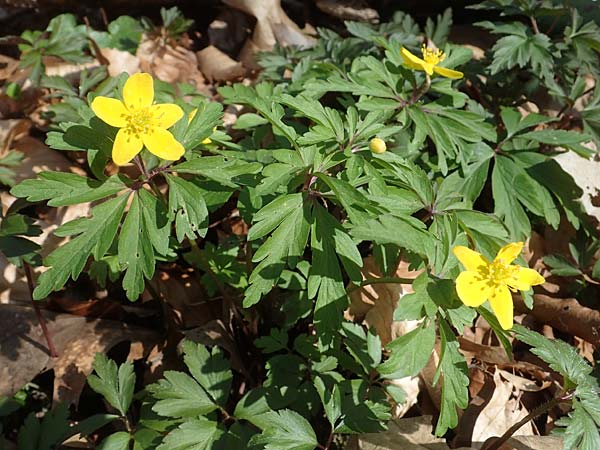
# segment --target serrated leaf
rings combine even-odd
[[[123,281],[123,286],[127,293],[127,297],[134,302],[144,290],[145,279],[151,279],[155,269],[155,252],[164,255],[168,252],[169,227],[170,223],[167,218],[167,214],[164,203],[145,190],[140,190],[135,192],[128,212],[122,227],[118,243],[118,255],[120,264],[124,266],[125,274]]]
[[[196,418],[185,422],[176,429],[170,432],[164,439],[162,444],[157,447],[157,450],[212,450],[215,442],[219,440],[224,433],[222,427],[215,422],[202,418]]]
[[[253,437],[249,442],[254,445],[261,444],[265,445],[265,450],[313,450],[319,444],[314,431],[306,419],[294,411],[287,409],[267,413],[269,421],[267,426],[263,429],[261,434]]]
[[[91,388],[105,398],[109,404],[119,411],[122,417],[126,415],[132,400],[135,386],[135,375],[133,369],[133,364],[129,361],[122,364],[117,368],[116,363],[108,358],[103,354],[97,353],[92,366],[95,373],[88,376],[87,381]]]
[[[195,379],[184,373],[173,371],[166,371],[163,378],[156,383],[147,387],[148,391],[158,400],[151,409],[161,416],[179,418],[194,417],[207,414],[218,408],[203,388]]]
[[[464,409],[468,406],[469,396],[468,389],[469,383],[468,370],[465,358],[459,350],[459,344],[451,330],[444,320],[440,320],[441,353],[438,371],[442,373],[442,392],[440,414],[435,431],[436,435],[441,436],[445,434],[448,429],[452,429],[456,427],[458,423],[458,416],[456,408]]]
[[[44,299],[50,292],[61,289],[70,277],[75,280],[81,273],[91,253],[97,261],[104,255],[113,242],[124,211],[128,196],[123,195],[111,199],[97,206],[92,209],[92,217],[81,223],[80,235],[55,250],[44,260],[44,264],[50,268],[38,278],[38,284],[33,295],[35,299]]]
[[[36,179],[27,179],[11,189],[11,194],[17,197],[25,198],[33,202],[48,200],[48,206],[64,206],[96,201],[118,193],[127,187],[123,181],[118,175],[114,175],[103,181],[95,180],[75,174],[63,172],[41,172]]]
[[[128,450],[131,437],[129,433],[125,432],[117,432],[108,436],[98,445],[97,450]]]
[[[170,221],[175,220],[175,227],[177,239],[181,243],[186,236],[189,240],[194,240],[205,235],[207,230],[208,222],[208,210],[203,195],[204,191],[192,182],[183,179],[172,175],[165,175],[169,186],[169,211]]]
[[[595,151],[580,144],[583,142],[589,142],[591,138],[588,135],[577,132],[565,130],[560,130],[544,129],[546,130],[533,131],[519,135],[519,137],[529,139],[552,146],[563,147],[572,150],[581,156],[587,158],[595,154]]]
[[[206,391],[215,403],[224,407],[226,405],[233,377],[230,367],[229,361],[225,358],[222,350],[215,345],[210,352],[203,344],[196,344],[190,341],[185,341],[183,345],[184,355],[184,361],[193,376]]]
[[[300,256],[304,253],[309,235],[311,211],[309,202],[305,202],[303,194],[299,193],[289,198],[290,203],[298,205],[290,211],[277,227],[278,217],[276,221],[265,218],[269,225],[265,229],[272,229],[272,226],[277,226],[269,237],[259,248],[254,255],[253,260],[260,263],[254,268],[249,280],[251,286],[245,291],[244,306],[248,307],[256,303],[273,288],[279,279],[284,268],[290,263],[294,266]]]
[[[337,384],[334,384],[332,388],[330,389],[326,386],[322,378],[317,376],[313,382],[318,393],[324,408],[326,416],[332,428],[335,429],[336,423],[341,415],[341,411],[342,401],[341,392]]]
[[[420,327],[400,337],[389,343],[386,347],[391,353],[388,359],[377,367],[377,370],[383,378],[390,379],[397,379],[410,376],[416,376],[423,369],[430,357],[434,347],[436,334],[434,325],[432,324],[425,327]]]

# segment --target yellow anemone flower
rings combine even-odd
[[[401,55],[405,65],[409,68],[415,70],[424,71],[429,75],[433,75],[434,72],[439,75],[452,79],[458,79],[462,78],[464,74],[462,72],[439,66],[439,65],[446,57],[443,51],[429,48],[424,43],[421,48],[423,57],[422,59],[412,53],[404,47],[401,48]]]
[[[196,114],[197,114],[198,110],[196,107],[195,109],[190,112],[188,118],[188,124],[192,121]],[[205,145],[207,144],[211,144],[212,142],[212,140],[208,137],[207,137],[200,143]],[[213,131],[216,131],[217,129],[216,125],[213,129]]]
[[[112,149],[112,159],[118,165],[123,165],[129,162],[141,151],[144,145],[153,154],[162,159],[176,161],[186,152],[184,148],[167,129],[174,125],[183,115],[183,110],[175,104],[153,104],[154,98],[153,78],[148,73],[137,73],[128,78],[123,89],[123,101],[113,98],[98,96],[92,101],[91,108],[98,117],[109,125],[119,128]]]
[[[463,246],[458,246],[453,249],[454,254],[466,269],[457,277],[456,286],[458,296],[465,305],[476,308],[488,300],[502,328],[506,330],[511,329],[513,325],[513,305],[511,291],[521,290],[525,291],[536,285],[544,283],[545,279],[535,270],[511,264],[522,251],[523,242],[509,244],[500,249],[494,260],[490,263],[483,255]]]

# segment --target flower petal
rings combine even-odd
[[[508,330],[512,328],[513,324],[513,305],[512,296],[509,289],[505,286],[498,286],[492,293],[489,299],[490,304],[494,313],[496,316],[501,326],[504,330]]]
[[[113,145],[112,154],[112,158],[115,163],[120,166],[129,162],[142,150],[143,144],[142,140],[136,135],[126,132],[125,129],[120,129],[117,134]]]
[[[468,271],[472,271],[477,272],[480,267],[483,266],[485,267],[489,265],[489,263],[486,258],[479,253],[472,250],[467,247],[463,246],[457,246],[452,249],[454,254],[465,268]]]
[[[178,105],[174,104],[158,104],[150,107],[156,126],[167,129],[174,125],[178,121],[183,117],[183,111]]]
[[[131,109],[135,109],[150,106],[154,99],[154,95],[153,80],[152,76],[146,73],[136,73],[128,78],[123,88],[123,96],[125,105]]]
[[[523,242],[512,243],[508,244],[501,248],[495,258],[495,262],[496,261],[502,260],[504,264],[509,264],[513,262],[517,258],[521,252],[523,247]]]
[[[98,117],[108,125],[119,128],[125,127],[127,123],[125,118],[127,114],[126,106],[120,100],[108,97],[98,96],[91,102],[91,108],[96,115]]]
[[[541,284],[545,282],[545,278],[535,270],[530,268],[526,268],[518,266],[512,266],[517,268],[516,272],[512,279],[507,281],[510,286],[516,289],[526,291],[530,289],[533,286]]]
[[[403,46],[400,51],[403,60],[405,65],[409,68],[419,70],[426,70],[425,67],[428,64],[424,60],[418,57],[405,48]]]
[[[466,271],[460,273],[456,280],[456,287],[457,293],[461,301],[466,305],[472,307],[477,307],[484,303],[488,298],[492,291],[492,288],[488,282],[480,277],[476,272]]]
[[[142,136],[143,142],[147,149],[152,153],[162,159],[173,161],[178,160],[184,154],[185,150],[183,146],[178,142],[170,132],[163,128],[154,128],[151,132]]]
[[[463,78],[464,74],[462,72],[447,68],[438,66],[435,66],[433,69],[435,73],[436,73],[444,77],[452,79],[459,79]]]

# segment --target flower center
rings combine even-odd
[[[501,260],[496,260],[486,266],[481,266],[480,271],[481,277],[487,280],[490,284],[496,286],[506,284],[507,281],[514,277],[517,267],[504,263],[504,261],[500,259]]]
[[[423,43],[421,50],[422,50],[423,59],[426,63],[431,64],[435,66],[445,59],[446,56],[442,50],[429,48]]]
[[[150,133],[155,126],[152,111],[147,107],[130,110],[127,114],[123,114],[127,124],[124,128],[126,133],[134,135],[139,138],[142,135]]]

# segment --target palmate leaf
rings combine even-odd
[[[464,356],[459,351],[459,344],[445,320],[440,318],[440,327],[441,349],[440,360],[437,375],[442,374],[442,393],[440,413],[435,431],[436,435],[441,436],[445,434],[448,429],[452,429],[456,427],[458,423],[458,416],[456,408],[465,409],[468,405],[469,397],[468,388],[469,384],[468,369]]]
[[[600,444],[600,387],[596,378],[591,375],[592,367],[580,356],[575,348],[560,340],[550,340],[543,336],[518,324],[513,327],[516,336],[519,340],[533,346],[530,351],[549,364],[551,368],[561,374],[565,380],[564,385],[565,389],[574,389],[573,394],[572,411],[569,416],[556,422],[565,428],[559,432],[564,436],[564,449],[569,450],[577,449],[582,450],[590,450],[598,448]]]
[[[44,260],[44,264],[50,268],[38,278],[38,285],[34,291],[33,297],[38,300],[44,298],[51,292],[62,288],[69,278],[76,279],[83,269],[90,255],[93,255],[95,260],[99,260],[104,255],[111,245],[116,235],[127,201],[128,195],[121,195],[92,208],[92,217],[88,219],[77,220],[77,228],[73,234],[80,235],[55,250]]]
[[[275,133],[285,137],[292,145],[296,145],[297,134],[294,128],[286,124],[282,120],[285,112],[282,106],[274,101],[273,92],[273,86],[267,83],[260,83],[253,88],[242,85],[238,83],[232,86],[227,86],[219,88],[219,92],[224,98],[227,103],[245,104],[250,106],[257,110],[259,114],[269,121],[273,127]]]
[[[430,357],[434,347],[435,341],[435,327],[431,322],[428,326],[420,327],[396,339],[385,347],[391,352],[390,358],[378,366],[377,370],[382,377],[388,379],[396,379],[411,376],[416,376],[426,364]]]
[[[314,318],[315,325],[322,331],[333,331],[340,325],[343,311],[346,307],[348,299],[340,266],[340,260],[350,274],[357,273],[357,269],[362,266],[362,259],[355,245],[345,232],[341,228],[337,220],[326,211],[322,206],[315,204],[313,210],[313,220],[311,228],[311,240],[312,264],[309,271],[308,286],[308,298],[316,298]]]
[[[166,179],[169,185],[169,217],[171,221],[175,219],[175,227],[177,239],[180,243],[186,237],[192,240],[202,237],[206,234],[208,223],[208,210],[203,195],[204,191],[195,184],[182,178],[171,175],[166,175]]]
[[[114,361],[107,358],[105,354],[97,353],[93,363],[93,368],[95,373],[88,376],[87,381],[92,389],[103,396],[108,402],[112,406],[120,412],[122,416],[126,415],[132,400],[135,386],[135,375],[133,369],[133,364],[129,361],[122,364],[118,367]]]
[[[254,269],[249,279],[250,285],[245,293],[244,306],[248,307],[256,303],[275,286],[288,262],[294,267],[297,260],[304,252],[309,235],[311,211],[309,202],[305,202],[305,194],[297,193],[279,197],[256,213],[254,217],[256,223],[250,228],[248,239],[253,240],[263,237],[272,232],[271,236],[262,244],[253,256],[253,262],[260,262]]]
[[[141,189],[135,192],[128,212],[123,224],[119,238],[118,247],[118,255],[120,264],[125,268],[125,275],[123,279],[123,287],[126,291],[128,298],[133,301],[137,299],[144,289],[145,283],[144,279],[152,278],[155,268],[155,252],[160,255],[165,255],[168,251],[170,228],[170,224],[165,206],[161,201],[145,190]]]
[[[11,194],[17,197],[25,198],[32,202],[48,200],[48,206],[64,206],[96,201],[113,195],[127,188],[123,178],[117,175],[112,176],[103,181],[95,180],[75,174],[62,172],[41,172],[36,179],[27,179],[11,189]]]
[[[157,450],[213,450],[215,442],[219,440],[225,432],[217,422],[211,421],[204,418],[195,418],[185,422],[166,436],[162,444],[157,447]]]
[[[183,345],[184,355],[184,361],[190,372],[216,403],[224,407],[228,399],[233,375],[228,361],[224,356],[223,351],[215,345],[210,352],[204,345],[196,344],[190,341],[185,341]]]
[[[287,409],[277,411],[272,411],[268,413],[268,425],[263,429],[261,434],[253,437],[250,442],[253,445],[260,444],[264,445],[265,450],[314,450],[318,443],[315,433],[310,424],[304,417],[294,411]]]
[[[19,430],[17,440],[19,449],[36,450],[52,450],[56,448],[67,439],[77,434],[88,435],[118,418],[118,416],[109,414],[97,414],[80,421],[76,426],[71,426],[69,419],[69,409],[66,404],[62,403],[53,409],[47,412],[41,420],[37,418],[35,412],[30,413]]]
[[[447,159],[454,160],[458,159],[462,153],[461,149],[470,143],[477,143],[485,140],[493,142],[496,138],[496,134],[491,124],[486,123],[484,117],[472,112],[440,107],[429,103],[426,107],[416,105],[407,108],[408,113],[415,127],[415,142],[422,142],[427,135],[433,142],[437,152],[439,169],[445,175],[448,169]]]
[[[542,33],[533,34],[524,23],[516,22],[501,24],[496,24],[486,21],[475,24],[489,30],[494,34],[502,34],[507,35],[498,40],[492,49],[493,53],[493,60],[489,67],[493,75],[505,70],[509,70],[517,66],[521,68],[529,67],[542,78],[552,77],[553,58],[551,52],[552,44],[549,37]]]

